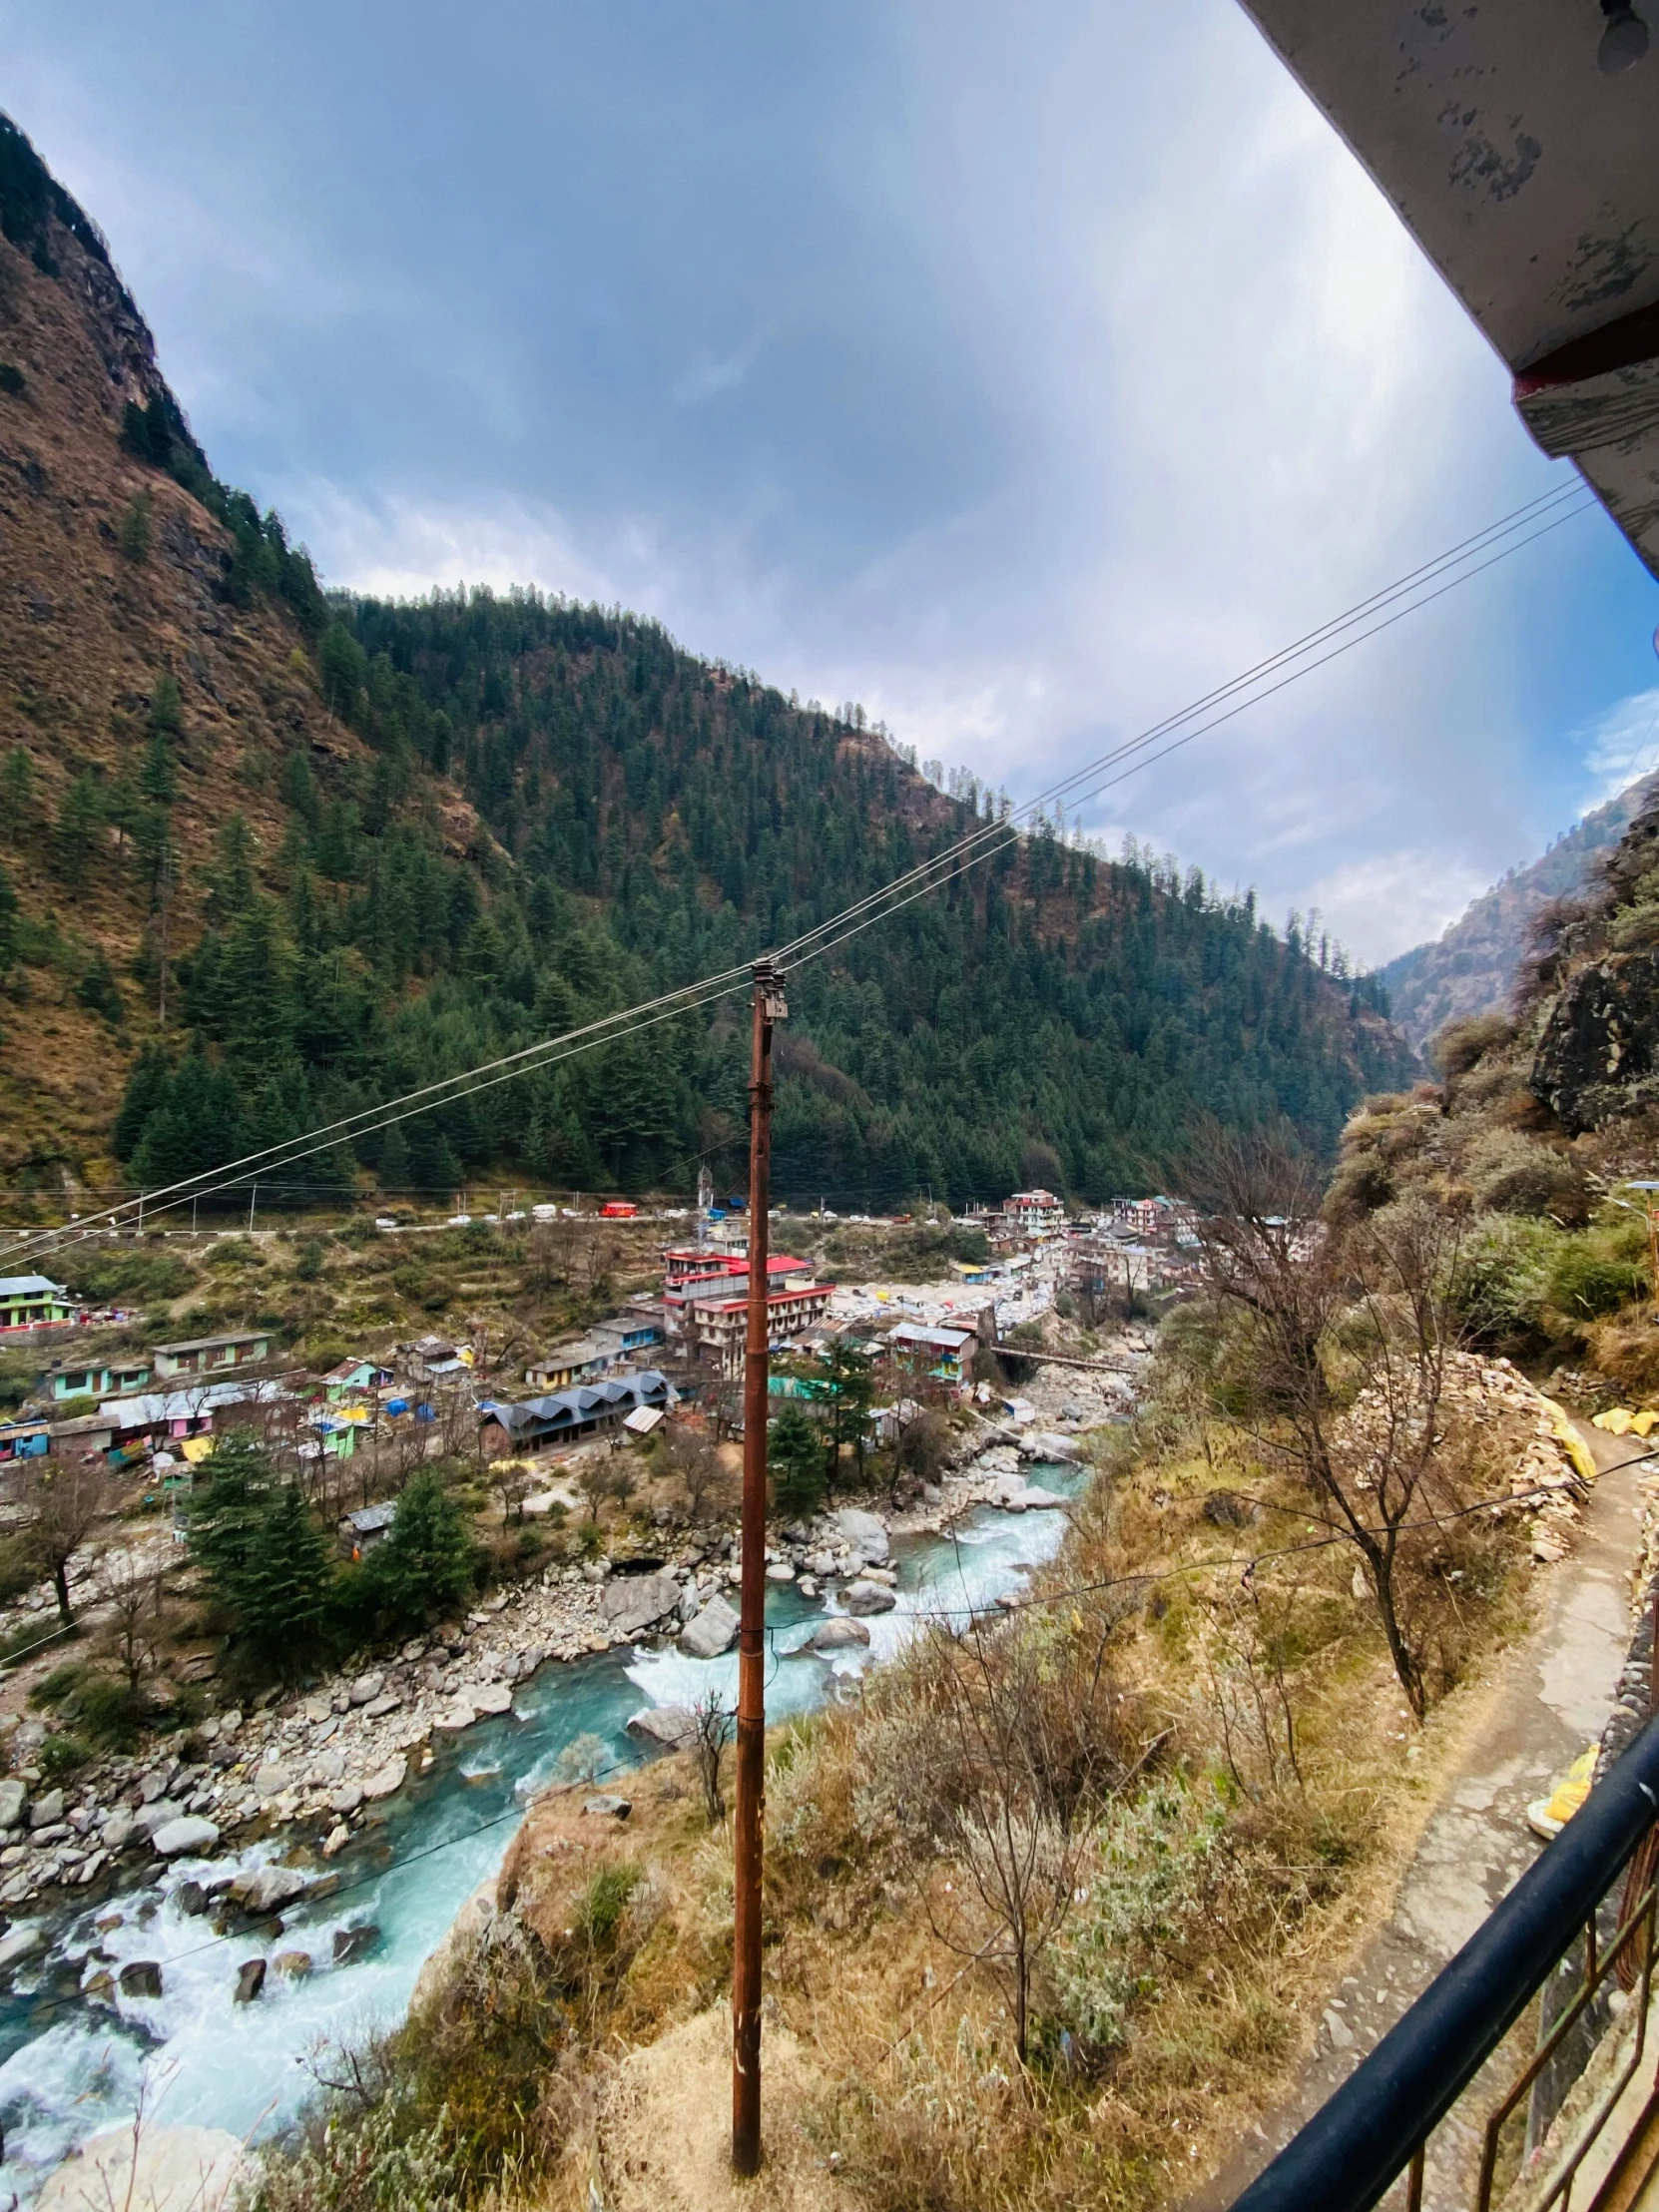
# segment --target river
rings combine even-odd
[[[312,2083],[304,2059],[319,2041],[355,2037],[402,2015],[420,1966],[470,1893],[498,1869],[525,1804],[552,1776],[561,1750],[583,1734],[601,1738],[618,1773],[641,1760],[626,1721],[645,1704],[689,1704],[715,1683],[735,1702],[737,1656],[698,1663],[669,1645],[546,1665],[516,1692],[512,1714],[479,1724],[453,1742],[438,1737],[433,1767],[408,1785],[335,1864],[342,1888],[324,1902],[287,1908],[281,1937],[215,1936],[210,1920],[185,1914],[173,1899],[184,1879],[280,1858],[287,1847],[279,1836],[211,1863],[171,1867],[162,1883],[137,1884],[95,1904],[40,1920],[49,1946],[15,1973],[12,1991],[0,1999],[0,2193],[31,2197],[50,2168],[84,2136],[130,2117],[140,2095],[154,2120],[265,2134],[291,2116]],[[928,1610],[986,1607],[1059,1549],[1067,1519],[1055,1510],[1011,1516],[980,1507],[950,1537],[894,1538],[891,1556],[900,1577],[895,1611],[869,1619],[869,1650],[836,1655],[836,1665],[790,1655],[825,1612],[788,1585],[769,1590],[768,1621],[775,1658],[766,1690],[770,1720],[812,1709],[867,1665],[892,1655]],[[244,1959],[288,1949],[310,1953],[316,1970],[292,1981],[269,1972],[262,1996],[247,2005],[233,2001],[237,1970]],[[81,1993],[84,1980],[141,1959],[160,1963],[163,1994],[95,2003]],[[1031,1475],[1052,1491],[1075,1490],[1075,1470],[1044,1466]],[[334,1963],[334,1936],[367,1929],[362,1953]],[[100,1931],[95,1924],[119,1912],[122,1925]]]

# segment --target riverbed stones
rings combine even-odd
[[[383,1692],[381,1695],[369,1701],[363,1709],[365,1719],[372,1720],[382,1718],[399,1709],[403,1702],[402,1697],[394,1692]]]
[[[510,1711],[512,1703],[511,1684],[497,1682],[479,1684],[468,1691],[467,1695],[479,1714],[497,1716]]]
[[[300,1949],[288,1949],[276,1954],[271,1962],[274,1970],[285,1979],[297,1980],[307,1978],[312,1971],[313,1961],[309,1953]]]
[[[27,1790],[22,1782],[14,1778],[0,1779],[0,1831],[8,1831],[16,1827],[23,1816],[27,1801]]]
[[[870,1630],[858,1619],[838,1614],[819,1624],[808,1641],[807,1648],[821,1654],[865,1647],[870,1643]]]
[[[163,1977],[160,1962],[153,1960],[134,1960],[122,1966],[119,1975],[119,1986],[122,1994],[133,1997],[158,1998],[163,1994]]]
[[[795,1581],[796,1573],[794,1565],[786,1560],[768,1565],[765,1571],[766,1578],[769,1582],[780,1583],[789,1583]]]
[[[437,1711],[434,1715],[432,1724],[435,1730],[446,1733],[458,1733],[473,1725],[478,1716],[476,1708],[468,1697],[460,1697]]]
[[[328,1801],[329,1809],[337,1815],[348,1816],[355,1813],[363,1803],[363,1790],[356,1782],[341,1784],[330,1793]]]
[[[329,1750],[318,1754],[311,1762],[305,1776],[306,1786],[313,1788],[326,1788],[336,1785],[342,1780],[346,1768],[343,1753]]]
[[[675,1609],[680,1598],[680,1585],[671,1573],[620,1577],[606,1587],[600,1606],[606,1623],[616,1636],[626,1638],[641,1634]]]
[[[330,1831],[320,1848],[322,1857],[326,1860],[331,1860],[350,1840],[350,1830],[342,1819]]]
[[[362,1785],[362,1793],[365,1800],[375,1801],[389,1797],[402,1787],[407,1775],[407,1758],[400,1754],[364,1778]]]
[[[885,1565],[889,1555],[889,1542],[886,1528],[877,1515],[855,1508],[843,1508],[832,1514],[830,1520],[842,1542],[865,1564]]]
[[[37,1832],[45,1828],[58,1826],[64,1821],[65,1793],[61,1788],[56,1788],[40,1796],[30,1808],[28,1818],[30,1830]]]
[[[740,1624],[739,1614],[722,1595],[717,1593],[688,1621],[681,1634],[680,1649],[696,1659],[709,1660],[720,1656],[730,1649],[737,1636]]]
[[[255,2001],[262,1993],[267,1975],[267,1960],[262,1956],[244,1961],[238,1969],[234,1993],[234,2001],[241,2005]]]
[[[266,1761],[257,1769],[254,1779],[255,1788],[262,1799],[271,1799],[280,1795],[292,1787],[296,1778],[293,1770],[281,1761]]]
[[[151,1839],[153,1849],[163,1858],[173,1858],[188,1854],[198,1856],[210,1853],[217,1848],[220,1838],[220,1828],[212,1821],[200,1815],[186,1815],[164,1824],[153,1832]]]
[[[380,1696],[384,1687],[384,1676],[381,1672],[371,1671],[358,1676],[350,1685],[348,1694],[350,1705],[359,1707],[368,1705]]]
[[[847,1585],[842,1594],[842,1602],[847,1613],[855,1616],[876,1614],[892,1610],[896,1604],[896,1596],[893,1590],[881,1584],[860,1577]]]

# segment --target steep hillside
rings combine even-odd
[[[1420,1048],[1446,1021],[1496,1011],[1506,1006],[1523,958],[1532,921],[1551,902],[1581,889],[1597,858],[1615,846],[1630,822],[1659,786],[1659,778],[1643,778],[1581,820],[1535,861],[1506,875],[1433,941],[1403,952],[1378,972],[1388,994],[1394,1023]]]
[[[981,804],[937,793],[884,738],[685,653],[655,624],[529,594],[445,596],[401,607],[326,599],[276,518],[215,480],[156,364],[151,338],[95,228],[9,125],[0,130],[0,771],[10,831],[0,923],[6,994],[0,1171],[13,1186],[78,1178],[152,1186],[726,965],[833,911],[960,833]],[[1373,985],[1332,972],[1168,863],[1110,863],[1042,834],[794,979],[778,1115],[782,1191],[888,1205],[927,1189],[956,1202],[1038,1176],[1095,1196],[1163,1174],[1198,1106],[1238,1123],[1284,1112],[1328,1148],[1354,1098],[1403,1065]],[[744,1046],[730,1006],[433,1115],[306,1169],[310,1182],[340,1189],[365,1168],[385,1187],[437,1189],[497,1165],[577,1186],[688,1187],[700,1154],[728,1172],[744,1114]]]

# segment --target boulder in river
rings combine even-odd
[[[896,1604],[895,1592],[883,1585],[860,1578],[848,1584],[842,1593],[842,1602],[847,1613],[853,1615],[870,1615],[892,1610]]]
[[[368,1954],[379,1943],[381,1932],[377,1924],[369,1922],[356,1924],[335,1930],[332,1938],[332,1952],[335,1963],[343,1963]]]
[[[512,1687],[504,1681],[478,1684],[468,1691],[467,1696],[479,1714],[495,1716],[507,1713],[512,1707]]]
[[[1024,1485],[1005,1501],[1005,1510],[1017,1512],[1044,1510],[1065,1510],[1068,1500],[1040,1485]]]
[[[210,1853],[217,1848],[221,1832],[215,1823],[202,1816],[185,1815],[165,1823],[153,1832],[151,1840],[154,1850],[164,1858]]]
[[[835,1614],[818,1625],[805,1648],[817,1653],[826,1653],[869,1646],[871,1633],[861,1620]]]
[[[274,1913],[302,1896],[309,1885],[304,1874],[295,1869],[276,1866],[262,1866],[237,1878],[230,1887],[231,1900],[249,1914],[262,1917]]]
[[[163,1993],[163,1977],[160,1963],[153,1960],[135,1960],[122,1966],[119,1975],[120,1990],[124,1995],[158,1999]]]
[[[171,1896],[181,1913],[195,1918],[205,1912],[209,1897],[203,1885],[196,1880],[186,1880]]]
[[[226,2130],[184,2125],[135,2128],[129,2122],[87,2138],[77,2156],[66,2159],[49,2175],[37,2201],[37,2212],[83,2212],[88,2204],[130,2206],[133,2212],[217,2212],[234,2199],[241,2181],[252,2173],[253,2161],[238,2136]]]
[[[843,1508],[833,1513],[830,1518],[842,1541],[866,1564],[885,1565],[889,1554],[889,1542],[886,1528],[878,1516],[856,1508]]]
[[[388,1797],[402,1787],[407,1775],[407,1758],[400,1754],[365,1778],[362,1784],[362,1792],[365,1799],[376,1800]]]
[[[1083,1453],[1074,1438],[1051,1431],[1027,1430],[1021,1434],[1018,1445],[1019,1454],[1024,1458],[1071,1464],[1082,1463]]]
[[[363,1789],[354,1782],[341,1784],[332,1791],[328,1800],[330,1810],[345,1817],[356,1812],[363,1802]]]
[[[687,1624],[680,1635],[680,1650],[696,1659],[709,1660],[721,1655],[730,1649],[737,1636],[740,1624],[738,1612],[717,1592]]]
[[[641,1634],[677,1608],[681,1587],[670,1572],[652,1575],[619,1577],[606,1586],[601,1603],[603,1619],[614,1635],[625,1638]]]
[[[287,1979],[296,1980],[305,1978],[311,1973],[313,1963],[311,1955],[302,1949],[288,1949],[276,1954],[272,1962],[274,1971]]]
[[[8,1970],[44,1947],[46,1940],[44,1934],[38,1927],[13,1927],[0,1941],[0,1971]]]
[[[267,1960],[262,1956],[244,1961],[238,1970],[233,2000],[241,2005],[251,2002],[260,1996],[265,1983],[267,1972]]]
[[[626,1725],[627,1733],[670,1749],[677,1749],[689,1743],[695,1734],[696,1720],[690,1709],[684,1706],[670,1705],[648,1707],[630,1717]]]

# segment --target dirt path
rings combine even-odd
[[[1192,2199],[1186,2212],[1221,2212],[1340,2085],[1484,1920],[1542,1848],[1526,1826],[1525,1809],[1598,1736],[1615,1702],[1630,1636],[1629,1579],[1639,1543],[1640,1466],[1602,1475],[1586,1508],[1576,1552],[1549,1572],[1538,1625],[1502,1660],[1400,1884],[1390,1919],[1357,1957],[1325,2014],[1316,2048],[1291,2096]],[[1464,2205],[1474,2131],[1453,2116],[1435,2135],[1425,2178],[1425,2212]],[[1631,1455],[1631,1443],[1585,1427],[1581,1431],[1604,1469]]]

